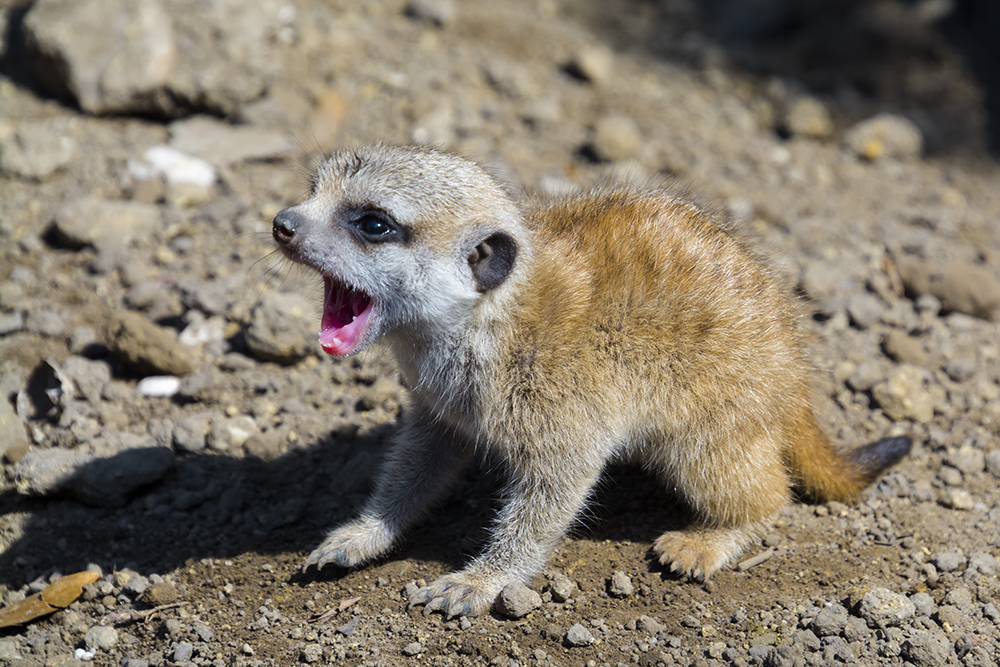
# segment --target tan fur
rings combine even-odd
[[[281,241],[288,255],[369,293],[384,310],[377,331],[394,349],[413,400],[370,502],[358,520],[331,533],[306,564],[353,566],[382,554],[425,511],[477,450],[489,450],[507,462],[510,475],[509,500],[494,524],[490,544],[466,569],[430,584],[411,601],[453,615],[483,612],[506,583],[527,580],[541,568],[549,551],[579,511],[606,463],[614,457],[639,461],[657,471],[668,488],[690,505],[698,520],[689,529],[663,534],[652,546],[660,561],[686,577],[705,578],[731,561],[788,500],[794,482],[819,499],[853,497],[875,474],[836,451],[819,429],[808,403],[808,367],[790,303],[767,267],[688,202],[659,191],[607,190],[520,210],[494,181],[472,163],[430,150],[377,146],[333,156],[320,173],[312,198],[293,210]],[[392,214],[411,231],[406,247],[362,246],[339,231],[338,210],[357,200],[369,201]],[[517,256],[507,278],[493,290],[477,293],[465,258],[471,243],[497,230],[516,240]]]

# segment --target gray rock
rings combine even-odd
[[[319,662],[323,658],[323,649],[321,644],[317,643],[309,643],[304,647],[302,655],[305,662],[309,664]]]
[[[121,506],[127,499],[128,495],[141,487],[159,480],[170,470],[174,462],[174,454],[169,448],[153,446],[126,447],[113,456],[93,459],[78,467],[75,473],[66,483],[65,491],[85,503],[98,506]]]
[[[521,618],[540,606],[542,601],[538,593],[524,585],[519,583],[512,583],[505,586],[497,598],[495,603],[497,611],[509,618]]]
[[[231,166],[245,161],[278,159],[290,155],[294,148],[286,133],[249,126],[236,126],[208,117],[200,116],[186,120],[173,122],[170,127],[171,137],[169,147],[186,154],[197,156],[219,167]]]
[[[847,385],[855,391],[863,392],[871,390],[872,388],[886,379],[891,369],[890,365],[873,360],[864,360],[851,372],[846,381]]]
[[[243,446],[249,438],[259,433],[259,428],[251,417],[243,415],[218,419],[212,422],[206,439],[208,446],[215,451],[229,451]]]
[[[567,646],[572,647],[578,647],[592,645],[595,641],[594,636],[586,627],[579,623],[576,623],[568,629],[564,636],[564,641]]]
[[[211,628],[207,625],[203,623],[196,623],[194,628],[200,640],[206,642],[213,640],[215,635]]]
[[[633,158],[638,154],[642,144],[642,134],[635,121],[626,116],[617,114],[604,117],[596,122],[591,146],[595,155],[599,159],[613,162]]]
[[[651,635],[655,635],[666,630],[666,626],[662,624],[656,619],[647,615],[641,615],[636,622],[636,627],[637,631]]]
[[[946,459],[946,464],[957,469],[966,474],[971,474],[980,472],[984,470],[986,465],[984,452],[970,445],[963,445],[957,450],[948,455]]]
[[[948,592],[943,600],[943,604],[951,605],[961,610],[967,610],[972,606],[974,599],[972,594],[969,588],[963,586],[954,589]]]
[[[111,370],[107,363],[103,361],[89,359],[75,355],[71,355],[60,366],[60,371],[62,375],[73,383],[78,396],[95,405],[100,402],[104,386],[111,380]]]
[[[968,567],[981,574],[990,576],[996,574],[1000,569],[1000,561],[990,553],[984,552],[975,552],[970,557],[968,563]]]
[[[614,597],[626,597],[631,596],[634,592],[634,587],[630,577],[621,571],[615,571],[608,582],[608,593]]]
[[[953,509],[966,511],[971,510],[975,507],[975,500],[971,493],[963,488],[946,488],[941,491],[939,498],[940,505]]]
[[[848,300],[847,305],[847,311],[853,324],[860,329],[867,329],[877,324],[885,307],[882,301],[876,296],[866,292],[862,292],[851,296]]]
[[[21,330],[24,324],[24,320],[20,311],[15,311],[7,313],[0,313],[0,336],[4,336]]]
[[[247,345],[252,355],[258,359],[287,365],[295,363],[304,357],[311,348],[310,343],[316,334],[310,335],[299,297],[293,295],[268,292],[263,295],[251,313],[251,322],[246,334]]]
[[[170,14],[155,0],[136,2],[129,0],[41,0],[35,3],[25,18],[24,27],[33,68],[40,81],[56,96],[74,99],[85,111],[97,114],[150,111],[156,108],[156,96],[167,82],[176,58],[177,50]]]
[[[424,651],[424,647],[422,643],[418,641],[414,641],[406,645],[402,650],[402,654],[409,656],[414,656],[419,654]]]
[[[884,158],[913,159],[920,157],[923,146],[923,137],[918,127],[910,120],[897,114],[881,113],[867,120],[857,123],[845,132],[845,142],[856,155],[871,160]]]
[[[897,259],[897,269],[907,292],[918,295],[931,294],[939,300],[944,311],[953,311],[989,320],[1000,308],[1000,282],[994,272],[985,267],[957,261],[941,263],[903,256]]]
[[[872,588],[862,597],[858,610],[860,616],[873,628],[883,626],[898,626],[915,615],[915,605],[903,595],[890,591],[884,588]]]
[[[155,231],[162,227],[162,215],[158,206],[127,201],[108,200],[89,195],[72,201],[57,210],[53,222],[53,231],[58,242],[69,248],[95,247],[100,251],[108,251],[126,247],[132,243],[147,243]]]
[[[14,479],[17,490],[21,495],[45,496],[54,494],[61,490],[80,465],[93,459],[80,451],[68,450],[60,448],[33,449],[20,458],[14,468]]]
[[[185,417],[175,424],[172,434],[172,441],[178,451],[191,453],[203,450],[206,446],[206,438],[209,428],[210,413],[202,412]]]
[[[573,597],[577,588],[575,583],[564,574],[558,572],[551,575],[549,580],[548,587],[554,601],[560,603],[565,602]]]
[[[17,643],[12,639],[0,639],[0,661],[8,661],[13,664],[13,661],[18,661],[22,659],[22,657],[17,649]]]
[[[916,630],[910,638],[902,644],[902,657],[917,667],[938,667],[947,663],[951,650],[951,644],[944,635],[938,631],[926,631]]]
[[[194,361],[190,349],[180,344],[172,331],[158,326],[140,314],[128,311],[118,311],[111,316],[108,328],[108,333],[111,348],[115,351],[124,365],[134,372],[144,375],[163,375],[186,376],[194,369]]]
[[[66,323],[63,317],[57,312],[43,307],[42,309],[30,311],[25,320],[25,329],[29,331],[43,336],[52,338],[61,336],[65,333],[66,327]]]
[[[26,495],[45,496],[63,492],[73,496],[86,503],[101,506],[121,505],[132,491],[163,477],[173,464],[174,454],[169,448],[149,446],[150,437],[124,433],[97,439],[91,445],[92,451],[101,451],[108,456],[94,456],[79,450],[65,450],[61,448],[39,449],[30,451],[21,458],[14,467],[15,484],[19,493]]]
[[[360,615],[354,617],[346,623],[337,627],[336,632],[341,635],[346,636],[352,636],[357,630],[360,624],[361,617]]]
[[[903,364],[892,370],[886,380],[872,388],[872,396],[890,419],[910,419],[923,424],[929,423],[934,417],[934,400],[932,395],[924,386],[924,373],[918,368],[909,364]]]
[[[904,331],[899,329],[894,329],[884,338],[883,347],[886,354],[895,361],[927,368],[936,368],[937,364],[931,354],[926,350],[922,341],[916,337],[910,336]]]
[[[934,612],[936,605],[933,598],[928,593],[920,592],[910,596],[910,601],[914,604],[916,612],[921,616],[928,617]]]
[[[797,646],[779,646],[771,649],[767,657],[763,662],[764,667],[796,667],[803,664],[803,651],[801,647]]]
[[[4,458],[9,451],[12,455],[16,452],[21,453],[26,452],[30,444],[27,431],[23,422],[9,401],[0,396],[0,459]]]
[[[966,557],[961,553],[954,550],[946,550],[948,551],[938,552],[933,554],[927,559],[935,566],[939,572],[952,572],[964,568],[966,563]]]
[[[588,45],[577,50],[566,65],[566,70],[573,75],[590,83],[601,84],[607,83],[614,75],[615,70],[614,55],[610,50],[601,45]]]
[[[77,142],[73,137],[74,129],[71,125],[74,121],[59,117],[55,118],[26,122],[8,135],[0,138],[0,172],[23,178],[41,180],[59,170],[74,160],[77,154]]]
[[[956,356],[948,361],[944,366],[943,369],[950,379],[955,382],[966,382],[974,377],[980,365],[975,358],[968,356]]]
[[[865,621],[853,616],[849,616],[841,634],[848,643],[867,640],[871,633]]]
[[[996,449],[991,451],[985,455],[985,465],[987,470],[993,477],[1000,478],[1000,449]]]
[[[194,652],[194,648],[192,644],[187,642],[180,642],[175,647],[173,651],[173,660],[176,662],[184,662],[189,661],[192,659]]]
[[[833,122],[829,111],[823,103],[815,98],[806,96],[795,100],[789,107],[786,113],[784,124],[787,131],[796,136],[822,139],[829,138],[833,133]]]
[[[118,641],[118,632],[112,627],[99,625],[90,628],[85,635],[84,642],[88,650],[97,650],[106,651],[114,647]]]
[[[149,580],[143,576],[137,574],[129,578],[128,582],[122,587],[122,591],[132,597],[136,598],[140,596],[146,591],[150,584]]]
[[[819,637],[834,636],[839,636],[843,630],[848,618],[848,612],[846,608],[839,604],[833,604],[823,609],[812,622],[811,627],[812,631]]]

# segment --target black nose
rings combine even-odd
[[[272,234],[275,240],[281,244],[286,245],[292,241],[301,222],[301,216],[291,209],[285,209],[278,213],[273,221],[272,228]]]

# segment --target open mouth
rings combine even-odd
[[[365,293],[354,289],[329,276],[324,275],[324,304],[319,341],[325,352],[337,356],[347,356],[357,351],[372,314],[372,299]]]

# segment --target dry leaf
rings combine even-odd
[[[52,583],[40,592],[42,600],[55,607],[64,607],[68,606],[81,595],[83,586],[92,583],[100,577],[96,572],[85,571],[63,577]]]
[[[98,573],[86,571],[63,577],[49,585],[41,592],[28,597],[24,600],[0,609],[0,628],[24,624],[42,616],[49,614],[69,605],[81,595],[83,586],[98,580]]]
[[[55,612],[59,609],[42,601],[41,594],[35,594],[19,602],[0,609],[0,628],[23,624],[42,616]]]

